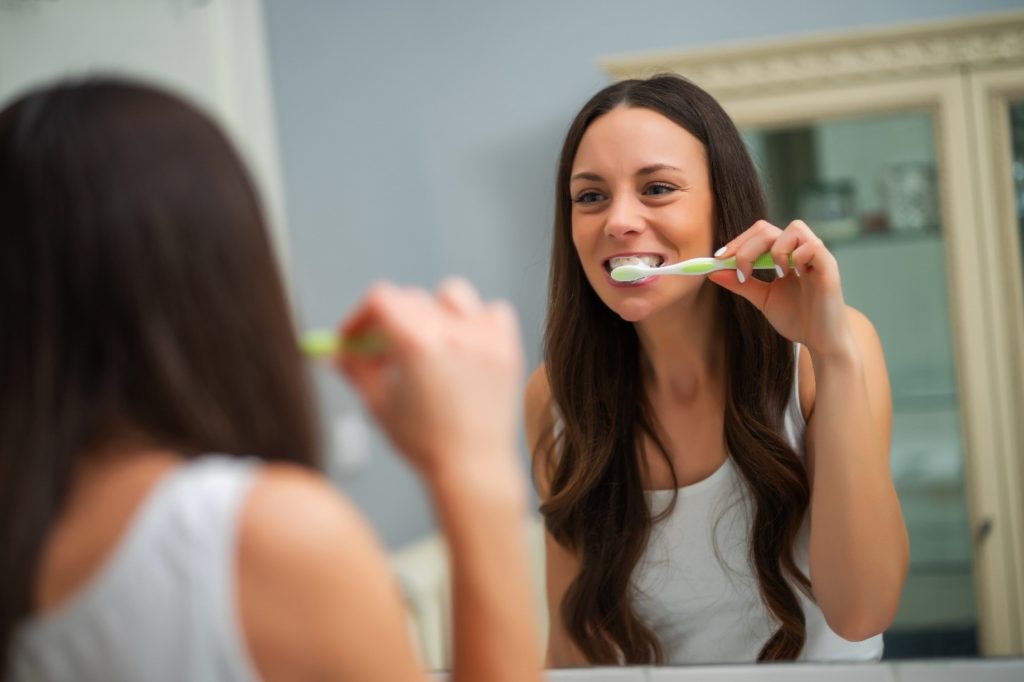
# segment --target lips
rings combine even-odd
[[[636,253],[632,254],[623,254],[610,257],[603,262],[606,272],[610,273],[612,269],[625,265],[635,265],[640,264],[655,267],[661,265],[664,261],[664,257],[658,254],[644,253]]]
[[[612,269],[624,265],[641,264],[649,266],[658,266],[665,262],[664,256],[654,253],[644,253],[636,252],[634,253],[620,254],[610,257],[602,262],[605,272],[605,279],[607,284],[615,288],[637,288],[654,282],[659,278],[651,276],[636,280],[625,282],[615,281],[610,274]]]

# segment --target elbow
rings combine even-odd
[[[862,641],[880,634],[890,627],[898,610],[900,598],[900,589],[895,584],[892,589],[875,589],[868,592],[861,592],[859,596],[845,595],[849,598],[839,601],[819,602],[827,624],[833,632],[847,641],[856,642]]]
[[[851,609],[841,615],[833,615],[825,614],[827,624],[833,632],[847,641],[856,642],[862,641],[880,634],[890,626],[895,616],[896,605],[878,604],[874,605]]]
[[[907,551],[901,558],[888,564],[883,571],[875,571],[868,580],[858,580],[857,574],[842,576],[839,582],[829,583],[829,589],[823,589],[814,595],[829,627],[835,634],[848,641],[855,642],[863,641],[882,633],[891,626],[896,617],[907,572]]]
[[[881,625],[869,620],[859,621],[849,620],[849,622],[844,620],[833,625],[830,624],[830,628],[840,637],[851,642],[860,642],[882,633],[889,624]]]

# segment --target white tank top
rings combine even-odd
[[[753,662],[778,626],[760,598],[757,579],[749,558],[753,502],[746,495],[743,480],[730,456],[721,467],[706,479],[679,489],[676,504],[669,516],[654,525],[649,542],[633,574],[634,606],[638,615],[658,635],[667,665]],[[858,643],[845,640],[830,629],[819,606],[794,588],[806,618],[807,640],[798,660],[817,661],[879,660],[884,649],[881,634]],[[804,455],[804,433],[806,426],[799,403],[799,378],[797,374],[785,415],[783,436],[802,459]],[[797,566],[809,576],[808,556],[809,523],[806,517],[793,551]],[[671,489],[645,492],[652,514],[666,509],[672,497]]]
[[[15,632],[7,678],[13,680],[94,680],[108,682],[139,680],[154,682],[189,680],[254,680],[259,678],[246,649],[238,614],[234,573],[238,520],[242,502],[257,469],[256,461],[210,455],[184,464],[164,477],[144,501],[123,538],[97,576],[58,610],[24,621]]]

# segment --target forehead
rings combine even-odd
[[[582,137],[573,164],[573,171],[611,172],[616,171],[630,172],[655,163],[664,163],[691,170],[706,167],[706,153],[703,144],[684,128],[662,114],[647,108],[620,106],[594,120]]]

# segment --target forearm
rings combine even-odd
[[[450,553],[454,612],[454,680],[523,680],[540,679],[541,655],[534,607],[535,599],[529,576],[526,528],[526,487],[521,471],[470,470],[463,467],[435,477],[432,486],[438,518],[444,529]]]
[[[825,357],[812,357],[816,382],[816,399],[809,437],[815,444],[812,487],[809,561],[814,593],[831,626],[849,639],[860,639],[884,629],[894,616],[907,567],[909,550],[904,520],[888,466],[889,431],[879,425],[870,405],[861,355],[854,350]]]

